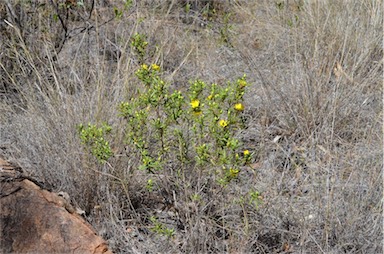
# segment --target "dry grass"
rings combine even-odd
[[[85,9],[76,7],[69,16],[68,27],[70,36],[58,53],[62,31],[59,22],[53,22],[54,8],[48,4],[44,5],[11,2],[19,18],[18,25],[10,19],[9,10],[1,3],[0,14],[10,23],[0,22],[1,39],[0,43],[1,133],[1,153],[24,167],[31,174],[53,186],[56,191],[67,191],[80,207],[87,211],[89,220],[117,253],[278,253],[382,253],[382,216],[383,208],[382,153],[383,3],[378,0],[348,1],[275,1],[226,1],[174,1],[135,1],[120,19],[109,20],[114,16],[113,6],[119,1],[96,1],[92,18],[85,23],[90,1],[85,1]],[[138,158],[130,155],[124,141],[124,123],[118,118],[117,105],[138,89],[134,73],[140,63],[130,46],[130,39],[135,32],[146,34],[149,44],[144,62],[161,64],[166,78],[174,88],[185,89],[189,80],[198,78],[222,84],[246,73],[251,84],[246,99],[247,129],[237,134],[248,148],[256,154],[251,168],[241,172],[239,179],[223,189],[216,189],[215,185],[201,175],[190,175],[182,181],[172,173],[158,174],[156,190],[150,193],[145,188],[149,175],[136,169]],[[115,156],[102,166],[81,145],[76,129],[78,123],[110,123],[115,131],[110,138]],[[169,239],[150,232],[150,215],[156,215],[161,222],[175,229],[176,235]],[[260,192],[264,200],[257,206],[239,202],[240,197],[246,198],[251,189]],[[197,192],[203,199],[197,203],[190,198]],[[187,2],[191,4],[188,14],[185,8]]]

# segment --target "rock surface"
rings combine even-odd
[[[92,253],[101,253],[108,254],[112,253],[108,248],[107,244],[101,237],[97,236],[95,232],[89,224],[79,215],[74,212],[75,210],[65,199],[57,194],[43,189],[40,183],[24,175],[20,169],[9,164],[0,158],[0,253]]]

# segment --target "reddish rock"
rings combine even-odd
[[[26,176],[20,171],[5,162],[0,158],[0,253],[77,253],[81,254],[90,253],[99,253],[110,254],[107,244],[101,237],[97,236],[95,232],[92,228],[80,215],[76,214],[74,209],[69,202],[55,193],[50,192],[41,188],[41,184]]]

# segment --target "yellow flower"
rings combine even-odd
[[[246,155],[246,157],[250,155],[250,154],[249,150],[244,150],[243,153],[245,157]]]
[[[144,64],[142,64],[141,67],[143,70],[148,70],[148,65]]]
[[[207,100],[211,100],[213,97],[212,93],[211,96],[210,94],[207,98]]]
[[[230,168],[229,173],[231,178],[233,178],[237,177],[237,176],[239,172],[239,170],[237,169]]]
[[[195,99],[193,100],[192,100],[190,104],[191,104],[192,109],[197,109],[200,105],[200,101],[196,99]]]
[[[239,79],[238,82],[238,84],[240,88],[245,88],[243,87],[247,86],[247,82],[243,79]]]
[[[160,66],[156,64],[152,64],[151,66],[153,70],[158,71],[160,70]]]
[[[244,105],[242,103],[238,103],[234,105],[234,108],[239,111],[243,111],[244,109]]]
[[[223,119],[222,119],[220,120],[219,121],[219,125],[224,128],[227,126],[228,126],[228,121],[227,121]]]

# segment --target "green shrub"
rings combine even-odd
[[[165,236],[169,238],[173,236],[175,234],[175,230],[171,228],[166,227],[165,225],[158,221],[156,217],[152,216],[150,219],[151,223],[152,221],[153,227],[150,229],[155,233]]]
[[[184,169],[192,165],[197,170],[202,171],[209,170],[208,175],[213,173],[219,176],[219,183],[226,184],[237,177],[242,166],[250,161],[251,157],[250,152],[241,150],[241,142],[236,137],[235,133],[244,127],[243,113],[244,109],[243,98],[247,84],[245,75],[234,82],[228,82],[226,86],[219,86],[215,84],[208,85],[200,80],[193,81],[185,95],[180,91],[169,91],[169,85],[161,77],[160,67],[155,64],[149,65],[144,64],[136,71],[136,75],[143,85],[140,94],[119,105],[120,114],[126,121],[126,138],[128,143],[135,147],[136,154],[142,159],[139,168],[152,173],[166,168],[168,164],[178,165],[178,168]]]
[[[79,133],[82,144],[83,144],[88,148],[92,155],[93,155],[97,158],[100,163],[105,163],[107,159],[113,155],[109,143],[105,138],[106,134],[111,132],[112,129],[110,125],[104,124],[100,127],[96,127],[98,126],[88,123],[87,127],[82,124],[79,125],[78,128]]]

